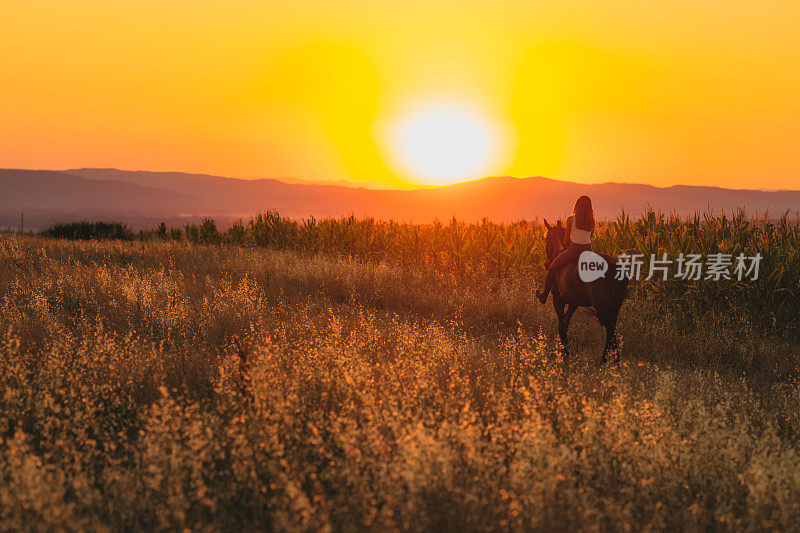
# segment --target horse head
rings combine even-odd
[[[566,235],[566,231],[559,220],[555,226],[550,225],[545,218],[544,222],[547,232],[545,236],[545,245],[546,259],[544,264],[545,268],[548,268],[554,258],[563,248],[564,240]]]

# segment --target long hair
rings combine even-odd
[[[591,200],[588,196],[584,195],[579,197],[575,204],[573,213],[574,215],[574,224],[576,228],[587,231],[593,231],[595,227],[595,218]]]

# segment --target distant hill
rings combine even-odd
[[[657,187],[637,184],[608,183],[588,185],[539,177],[525,178],[493,177],[437,188],[410,190],[378,190],[336,185],[289,183],[274,179],[245,180],[200,174],[169,172],[124,171],[113,169],[80,169],[65,171],[20,170],[0,170],[0,228],[17,224],[20,211],[25,211],[30,227],[45,225],[53,221],[98,218],[121,220],[135,227],[151,226],[162,220],[175,224],[212,215],[223,224],[271,209],[294,217],[355,215],[427,222],[435,218],[446,220],[454,216],[463,220],[479,220],[485,217],[496,221],[529,220],[561,217],[569,212],[576,198],[582,194],[591,195],[599,218],[614,218],[624,209],[633,215],[649,208],[686,215],[708,210],[732,212],[740,208],[752,213],[779,215],[787,211],[796,216],[800,208],[800,191],[780,191],[772,192],[692,186]]]
[[[125,221],[135,225],[147,225],[159,218],[178,216],[184,213],[196,213],[209,208],[199,197],[164,188],[143,186],[123,181],[107,180],[90,180],[59,171],[0,169],[0,230],[18,226],[21,211],[25,213],[28,228],[35,229],[58,221],[75,220],[86,218],[113,219]]]
[[[192,210],[201,209],[204,204],[198,197],[168,188],[138,185],[126,180],[91,180],[58,171],[20,170],[0,170],[0,209],[14,208],[91,210],[98,209],[114,211],[138,211],[142,210],[157,211]]]

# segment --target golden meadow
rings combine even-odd
[[[701,216],[686,220],[649,213],[636,220],[624,216],[599,228],[595,247],[606,252],[763,254],[759,281],[636,282],[620,316],[622,363],[600,366],[603,332],[589,312],[579,310],[570,327],[572,356],[565,362],[558,353],[554,312],[534,299],[542,274],[542,227],[532,224],[404,224],[352,218],[297,222],[269,213],[219,232],[214,222],[119,235],[117,240],[64,240],[52,236],[78,236],[76,227],[53,227],[49,237],[0,236],[0,528],[36,530],[396,530],[614,530],[797,529],[800,522],[800,409],[797,324],[800,275],[800,225],[798,221]]]

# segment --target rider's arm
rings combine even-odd
[[[571,234],[572,224],[575,216],[571,216],[567,218],[566,225],[566,231],[563,246],[564,249],[568,248],[571,243]]]

